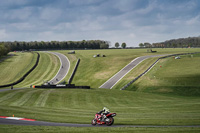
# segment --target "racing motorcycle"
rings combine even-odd
[[[114,118],[112,117],[116,116],[116,113],[110,113],[106,115],[106,118],[102,119],[103,115],[101,118],[101,114],[96,113],[95,116],[96,117],[92,120],[91,124],[94,126],[97,124],[101,125],[106,124],[107,126],[111,126],[114,122]]]

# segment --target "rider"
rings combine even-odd
[[[98,114],[101,114],[100,120],[103,121],[107,118],[106,115],[110,113],[109,109],[105,107],[104,106],[103,111],[102,109],[99,113],[98,111]]]

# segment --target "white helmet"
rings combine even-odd
[[[103,111],[106,113],[110,112],[109,111],[109,109],[105,107],[104,106]]]

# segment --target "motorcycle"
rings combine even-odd
[[[95,116],[96,117],[92,120],[91,124],[94,126],[97,124],[102,125],[106,124],[107,126],[111,126],[114,122],[114,118],[112,117],[116,116],[116,113],[110,113],[106,115],[106,118],[102,119],[103,116],[100,114],[96,113]]]

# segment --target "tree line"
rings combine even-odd
[[[22,41],[6,42],[0,42],[1,43],[5,45],[7,47],[12,51],[16,51],[29,50],[33,49],[40,50],[40,49],[42,50],[65,49],[105,49],[109,48],[110,42],[101,40],[86,40],[88,41],[83,40],[81,41],[52,41],[48,42],[40,41],[36,41],[26,42]]]
[[[142,47],[148,48],[152,47],[159,48],[184,48],[188,47],[186,48],[191,47],[200,47],[200,36],[198,37],[191,37],[185,38],[173,39],[162,42],[157,43],[153,43],[151,44],[147,42],[148,43],[141,43],[140,42],[139,47],[144,48]]]

